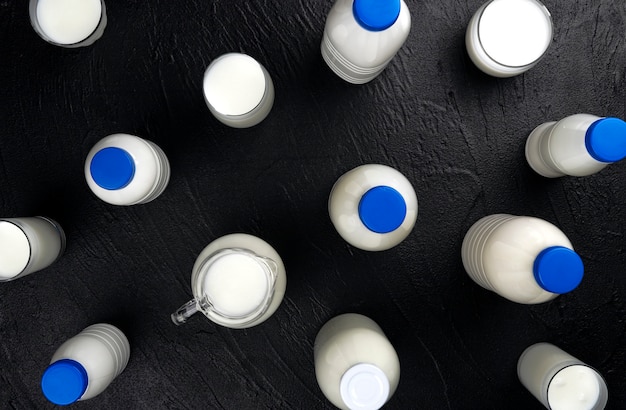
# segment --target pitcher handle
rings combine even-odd
[[[187,319],[194,314],[199,311],[198,303],[196,299],[192,299],[183,305],[177,310],[171,314],[171,319],[174,324],[178,325],[186,323]]]

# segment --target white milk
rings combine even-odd
[[[381,328],[372,320],[362,315],[350,313],[338,316],[327,322],[320,330],[315,340],[314,355],[316,378],[323,393],[332,404],[341,409],[375,410],[383,406],[394,393],[399,383],[400,371],[400,363],[395,350],[384,334]]]
[[[0,219],[0,281],[8,281],[44,269],[57,260],[65,250],[65,235],[62,229],[56,222],[44,217],[25,217],[23,218],[10,218]]]
[[[552,22],[550,14],[543,4],[535,0],[494,0],[483,4],[474,15],[469,24],[466,33],[466,45],[469,56],[478,68],[488,74],[498,77],[508,77],[520,74],[532,68],[545,53],[552,41]]]
[[[90,151],[86,159],[84,171],[86,180],[89,187],[95,195],[105,202],[116,205],[128,205],[143,204],[153,200],[163,193],[169,181],[170,175],[170,165],[165,153],[156,144],[133,135],[123,134],[114,134],[100,140]]]
[[[408,236],[414,227],[417,218],[418,204],[416,193],[407,178],[398,171],[388,166],[375,164],[368,164],[357,167],[346,173],[337,180],[330,193],[328,206],[330,219],[341,237],[355,247],[369,251],[382,251],[396,246]],[[372,193],[376,193],[376,197],[372,199]]]
[[[106,24],[106,14],[104,4],[101,0],[31,0],[30,9],[33,26],[44,39],[54,44],[62,46],[82,46],[91,44],[101,36]]]
[[[521,382],[545,407],[554,410],[596,410],[604,409],[608,399],[608,393],[606,385],[602,377],[592,368],[552,344],[546,343],[538,343],[527,348],[520,357],[518,363],[518,376]]]
[[[248,55],[237,53],[228,53],[214,60],[205,71],[203,85],[205,100],[212,114],[221,122],[232,127],[241,128],[250,127],[259,123],[269,114],[274,102],[274,90],[273,83],[266,69],[254,59]]]
[[[361,14],[368,14],[367,7],[357,7],[361,4],[368,3],[357,0],[337,0],[331,9],[326,20],[323,37],[321,44],[321,53],[324,60],[331,70],[342,79],[353,84],[361,84],[371,81],[381,73],[406,41],[411,27],[411,16],[408,8],[403,0],[391,0],[386,3],[396,8],[398,12],[386,17],[376,16],[371,16],[378,27],[366,27],[358,22],[357,10],[361,10]],[[380,27],[388,27],[381,30]]]
[[[259,238],[245,234],[232,234],[221,237],[212,242],[200,253],[193,267],[191,283],[194,298],[171,315],[172,321],[178,325],[186,322],[189,317],[199,311],[215,323],[232,328],[246,328],[258,325],[268,319],[277,309],[282,301],[286,286],[286,274],[283,262],[277,252],[267,243]]]
[[[61,405],[67,405],[79,400],[84,400],[92,398],[104,391],[109,385],[125,368],[129,360],[130,348],[127,338],[119,329],[111,325],[102,323],[89,326],[77,335],[63,343],[54,354],[51,360],[51,364],[44,373],[41,384],[44,394],[51,402]]]
[[[525,148],[526,159],[533,170],[543,176],[553,178],[567,175],[574,176],[587,176],[597,173],[611,163],[619,161],[626,157],[626,122],[617,118],[604,118],[588,114],[575,114],[562,119],[557,122],[546,122],[535,128],[528,137]]]
[[[550,223],[539,218],[501,214],[493,214],[485,217],[476,222],[468,231],[463,240],[461,253],[464,267],[470,277],[479,285],[517,303],[532,304],[545,302],[574,289],[582,279],[584,269],[581,259],[573,250],[571,243],[562,231]]]
[[[240,317],[249,315],[261,306],[270,291],[272,281],[265,268],[254,256],[242,253],[231,253],[219,257],[211,265],[206,273],[202,286],[205,293],[216,311],[221,314],[228,317]]]

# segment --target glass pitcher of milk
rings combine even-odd
[[[189,317],[197,312],[202,312],[208,319],[222,326],[233,328],[248,328],[262,323],[274,313],[282,301],[286,286],[286,275],[284,265],[278,253],[267,243],[259,238],[245,234],[231,234],[217,239],[208,245],[197,258],[192,271],[192,290],[194,298],[182,306],[171,315],[172,321],[178,325],[186,322]]]

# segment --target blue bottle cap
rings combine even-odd
[[[391,232],[400,227],[405,218],[407,209],[405,201],[401,194],[393,188],[388,186],[379,186],[372,188],[363,195],[359,203],[358,210],[360,219],[367,228],[374,232],[383,234]]]
[[[133,160],[129,153],[122,149],[115,147],[107,147],[97,152],[91,160],[90,169],[91,175],[96,184],[102,188],[109,190],[115,190],[125,187],[132,180],[135,170],[135,165]]]
[[[369,31],[382,31],[393,25],[399,16],[401,5],[400,0],[354,0],[353,5],[353,14],[357,22],[364,28]]]
[[[626,122],[618,118],[612,118],[610,117],[597,120],[587,129],[585,140],[587,150],[592,157],[598,161],[609,163],[615,162],[621,160],[626,157]]]
[[[83,366],[79,363],[73,360],[67,359],[62,359],[51,364],[44,372],[41,382],[42,391],[46,398],[51,402],[57,405],[68,405],[74,403],[83,395],[87,388],[88,382],[88,376]]]
[[[533,268],[534,277],[539,285],[546,291],[558,294],[563,294],[571,291],[579,285],[583,277],[584,269],[583,262],[577,253],[568,248],[560,246],[554,246],[545,249],[539,253],[535,260]]]

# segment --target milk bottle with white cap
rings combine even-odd
[[[277,310],[284,296],[286,285],[286,274],[284,265],[278,253],[266,242],[254,236],[240,233],[223,236],[210,243],[198,256],[192,271],[192,290],[194,297],[171,315],[172,321],[178,325],[186,322],[190,316],[200,311],[210,320],[222,326],[233,328],[246,328],[258,325],[266,320]]]
[[[41,380],[41,386],[43,393],[48,400],[57,405],[68,405],[77,401],[90,399],[102,393],[116,377],[120,375],[129,361],[130,351],[129,343],[125,335],[116,327],[110,324],[100,323],[88,327],[78,334],[62,344],[53,355],[51,363],[45,371]]]
[[[536,0],[492,0],[483,4],[475,13],[469,23],[466,32],[466,48],[471,59],[478,68],[487,74],[497,77],[509,77],[521,74],[536,65],[546,52],[552,41],[552,21],[550,13],[543,4]]]
[[[104,201],[116,205],[130,205],[147,203],[158,197],[166,189],[170,176],[170,166],[167,158],[161,148],[151,142],[130,134],[114,134],[100,140],[90,151],[86,159],[84,171],[87,184],[94,194]]]
[[[380,408],[392,397],[399,383],[400,365],[397,353],[378,325],[368,317],[359,314],[347,313],[336,317],[327,322],[319,331],[314,343],[314,357],[316,378],[321,390],[331,403],[340,409],[351,410],[375,410]]]
[[[13,280],[46,268],[60,258],[65,249],[66,241],[65,233],[58,223],[49,218],[41,217],[23,217],[19,218],[0,218],[0,282]]]
[[[584,269],[582,260],[574,250],[571,243],[562,231],[550,223],[539,218],[501,214],[493,214],[480,219],[467,231],[462,244],[462,261],[465,269],[471,278],[481,286],[515,302],[527,304],[543,303],[576,288],[582,280]]]
[[[608,165],[626,158],[626,122],[618,118],[606,118],[588,114],[575,114],[557,121],[543,123],[532,131],[527,140],[525,150],[526,159],[533,170],[543,176],[553,178],[567,175],[574,176],[587,176],[597,173]]]
[[[73,48],[91,45],[102,36],[107,23],[106,11],[104,1],[100,0],[30,0],[29,11],[32,26],[42,38],[52,44],[68,48]]]
[[[608,402],[608,390],[605,382],[601,375],[594,369],[568,353],[549,343],[538,343],[529,347],[523,352],[518,361],[517,372],[520,382],[547,408],[553,410],[603,410]]]
[[[382,72],[399,50],[407,39],[411,25],[411,16],[407,6],[403,0],[337,0],[331,9],[327,17],[321,47],[321,53],[324,60],[331,70],[345,81],[355,84],[361,84],[371,81]]]
[[[418,205],[416,193],[408,179],[398,171],[388,166],[376,164],[368,164],[357,167],[346,173],[337,180],[331,191],[328,205],[331,221],[342,238],[355,247],[370,251],[382,251],[396,246],[408,236],[416,222]]]

